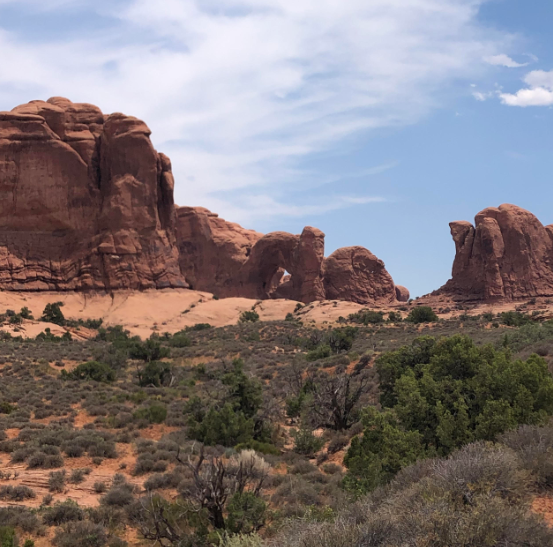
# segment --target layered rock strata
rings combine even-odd
[[[316,228],[306,227],[299,236],[279,231],[264,235],[224,220],[206,209],[195,207],[175,207],[173,199],[174,181],[169,158],[154,149],[150,140],[150,131],[143,121],[121,114],[104,115],[98,107],[57,97],[44,101],[34,101],[0,114],[0,290],[21,291],[108,290],[188,287],[213,293],[222,297],[285,298],[306,302],[328,299],[348,300],[364,304],[385,304],[408,298],[408,290],[395,286],[382,261],[361,246],[341,249],[324,259],[324,234]]]
[[[553,225],[545,226],[531,213],[515,205],[505,204],[495,208],[487,208],[476,215],[474,225],[465,221],[450,222],[451,233],[457,249],[452,271],[452,278],[436,293],[469,300],[511,300],[532,297],[553,295]]]
[[[199,207],[179,207],[177,211],[177,238],[180,255],[181,269],[192,288],[212,292],[221,297],[239,296],[258,299],[285,298],[307,303],[327,299],[346,300],[364,304],[388,304],[400,300],[408,300],[409,296],[407,289],[400,287],[398,292],[391,277],[384,267],[384,263],[363,247],[350,247],[337,250],[330,257],[324,258],[324,233],[316,228],[306,226],[300,236],[284,232],[274,232],[264,235],[225,221],[207,210]]]
[[[173,179],[169,159],[155,151],[149,139],[150,131],[143,121],[120,114],[105,116],[95,105],[71,103],[68,99],[53,98],[48,101],[35,101],[0,114],[0,288],[12,290],[32,290],[139,289],[187,286],[180,271],[174,233]]]

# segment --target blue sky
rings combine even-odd
[[[364,245],[383,260],[395,280],[419,296],[439,287],[449,278],[454,252],[448,225],[451,220],[471,220],[482,208],[508,202],[530,209],[546,224],[553,223],[552,193],[553,42],[550,31],[553,3],[548,0],[162,0],[0,0],[0,109],[8,110],[25,101],[60,95],[77,102],[93,102],[105,112],[120,111],[143,118],[152,130],[155,147],[171,156],[177,183],[175,200],[182,205],[203,205],[231,220],[261,231],[284,230],[298,233],[307,224],[325,231],[327,254],[340,246]]]

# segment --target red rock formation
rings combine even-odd
[[[324,234],[315,228],[305,228],[301,236],[280,232],[275,232],[265,235],[229,222],[202,207],[177,207],[177,237],[181,269],[192,288],[212,292],[220,297],[244,297],[261,299],[274,298],[289,298],[306,302],[324,299],[321,272],[321,266],[324,255]],[[286,270],[291,274],[287,279],[282,279]]]
[[[400,302],[408,302],[410,298],[410,294],[409,290],[405,287],[404,286],[396,285],[395,289],[396,293],[396,299]]]
[[[176,212],[177,217],[176,230],[178,246],[180,257],[180,268],[191,288],[211,292],[221,297],[241,296],[241,288],[236,280],[236,276],[249,257],[253,246],[263,235],[252,230],[246,230],[237,224],[228,222],[203,207],[177,207]]]
[[[324,233],[315,228],[305,227],[301,235],[294,235],[284,232],[273,232],[262,237],[253,247],[249,258],[242,268],[241,282],[243,294],[252,298],[286,298],[303,302],[310,302],[325,299],[322,275],[322,264],[324,257]],[[285,270],[289,273],[290,277],[283,281]]]
[[[0,290],[105,290],[186,287],[213,292],[221,297],[288,298],[308,303],[326,298],[350,300],[366,304],[395,302],[396,289],[382,262],[362,247],[343,248],[324,260],[324,234],[316,228],[306,227],[300,236],[278,231],[264,235],[228,222],[203,208],[183,207],[175,209],[173,198],[174,182],[169,158],[155,151],[150,140],[150,131],[143,121],[121,114],[105,115],[94,105],[73,103],[58,96],[47,101],[34,101],[0,114]]]
[[[149,139],[150,130],[142,121],[119,114],[104,116],[96,106],[72,103],[66,99],[54,98],[47,101],[35,101],[0,115],[0,288],[11,290],[62,290],[185,287],[186,283],[180,272],[174,234],[173,182],[168,159],[156,153]]]
[[[181,270],[193,288],[212,292],[221,297],[239,296],[258,299],[285,298],[307,303],[318,300],[331,299],[349,300],[369,305],[390,303],[396,300],[396,289],[382,262],[361,246],[337,250],[330,258],[324,259],[324,234],[316,228],[306,227],[300,236],[284,232],[274,232],[264,235],[243,228],[236,224],[229,223],[203,208],[181,207],[177,209],[177,237],[180,254]],[[409,292],[401,287],[401,294],[408,299]]]
[[[475,226],[466,221],[450,222],[451,231],[456,247],[456,255],[453,266],[452,277],[437,293],[449,295],[462,299],[478,300],[511,299],[553,295],[553,226],[544,226],[532,213],[513,205],[505,204],[497,208],[488,208],[478,213],[475,219]]]
[[[393,280],[385,268],[384,263],[364,247],[354,246],[339,249],[326,258],[323,265],[325,294],[327,299],[352,301],[362,304],[388,304],[396,301],[396,290]]]

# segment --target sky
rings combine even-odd
[[[472,219],[483,208],[512,202],[533,212],[545,224],[553,223],[553,130],[553,40],[550,29],[553,13],[552,0],[157,0],[0,0],[0,111],[31,100],[58,96],[98,105],[105,113],[123,112],[146,120],[156,148],[171,157],[176,180],[175,197],[177,204],[207,207],[226,219],[263,232],[282,230],[298,234],[306,224],[325,231],[327,254],[342,246],[363,245],[383,260],[396,283],[407,286],[415,297],[439,288],[450,276],[454,252],[448,222]]]

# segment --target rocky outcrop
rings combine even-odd
[[[300,236],[282,232],[273,232],[265,235],[243,228],[237,224],[228,222],[203,207],[178,207],[176,228],[181,270],[192,288],[211,292],[221,297],[242,297],[262,299],[275,298],[287,298],[307,302],[325,299],[321,270],[324,253],[324,234],[315,228],[306,227]]]
[[[486,208],[475,217],[475,225],[465,221],[451,222],[450,226],[456,249],[451,279],[437,293],[469,300],[510,300],[522,298],[553,295],[553,226],[545,226],[531,213],[517,206],[505,204],[495,208]]]
[[[396,302],[396,288],[382,261],[362,247],[352,247],[338,250],[328,258],[324,258],[324,232],[307,226],[299,236],[284,232],[274,232],[264,235],[243,228],[236,224],[230,223],[203,208],[181,207],[177,209],[177,237],[180,254],[181,270],[193,288],[212,292],[220,297],[239,296],[258,299],[285,298],[307,303],[328,299],[347,300],[369,305]]]
[[[326,258],[323,265],[324,273],[324,283],[326,298],[334,300],[347,300],[363,304],[388,304],[396,301],[396,288],[392,278],[385,268],[384,263],[364,247],[354,246],[339,249]]]
[[[239,225],[222,219],[216,214],[202,207],[176,207],[176,231],[181,271],[192,289],[211,292],[221,297],[230,297],[241,296],[241,288],[236,282],[236,276],[250,256],[252,248],[257,241],[262,238],[263,234],[243,228]]]
[[[410,294],[409,290],[405,287],[404,286],[396,285],[395,289],[396,293],[396,299],[400,302],[408,302],[410,298]]]
[[[243,295],[253,298],[286,298],[303,302],[311,302],[325,299],[322,274],[322,265],[324,258],[324,233],[315,228],[306,227],[300,236],[282,232],[275,232],[265,235],[253,246],[250,257],[242,269],[241,282]],[[290,276],[283,277],[286,271]]]
[[[173,180],[168,159],[156,153],[149,139],[150,131],[141,120],[119,114],[104,116],[96,106],[72,103],[66,99],[54,98],[47,101],[35,101],[0,115],[0,288],[12,290],[30,290],[139,289],[187,286],[180,271],[174,232]]]
[[[397,291],[383,263],[361,246],[341,249],[324,259],[324,234],[316,228],[306,227],[299,236],[279,231],[264,235],[229,222],[200,207],[175,207],[173,200],[174,181],[169,158],[155,151],[150,140],[150,131],[143,121],[121,114],[104,115],[98,107],[57,97],[44,101],[34,101],[0,114],[0,290],[104,290],[188,287],[211,292],[221,297],[287,298],[308,303],[327,298],[353,301],[366,304],[395,302]]]

